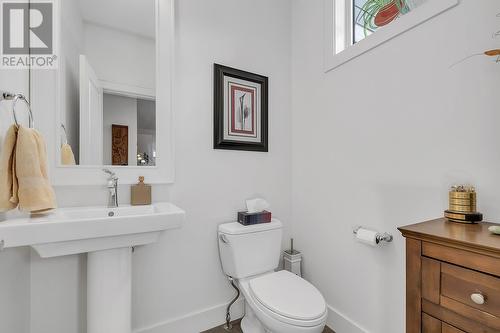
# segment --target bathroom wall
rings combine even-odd
[[[218,256],[216,232],[218,223],[235,220],[235,212],[244,208],[244,199],[262,195],[271,203],[273,213],[286,224],[285,239],[289,236],[290,221],[291,161],[290,130],[291,126],[290,83],[291,50],[290,21],[291,5],[288,0],[255,0],[250,2],[242,0],[183,0],[176,2],[176,38],[174,100],[175,150],[176,181],[174,185],[169,187],[170,199],[188,212],[186,222],[182,230],[166,233],[159,244],[141,249],[135,254],[134,277],[137,282],[134,291],[134,326],[141,332],[197,332],[224,320],[225,306],[234,294],[222,273]],[[213,116],[213,62],[267,75],[270,81],[270,153],[259,153],[212,150]],[[156,330],[139,330],[155,324]],[[176,323],[185,323],[180,328]]]
[[[153,186],[154,201],[169,200],[186,210],[187,216],[183,229],[166,232],[157,244],[136,249],[133,258],[133,325],[135,332],[146,333],[166,332],[193,333],[221,324],[225,318],[225,307],[234,294],[221,270],[218,254],[216,231],[219,223],[235,220],[236,212],[244,207],[244,199],[261,195],[271,203],[273,213],[285,223],[284,245],[290,234],[291,222],[291,95],[291,38],[290,34],[291,4],[289,0],[183,0],[176,2],[176,51],[174,95],[176,168],[176,179],[173,185]],[[10,274],[17,275],[16,285],[0,283],[0,295],[18,290],[19,302],[12,296],[7,299],[15,305],[1,304],[6,300],[0,297],[0,326],[10,322],[14,329],[5,332],[28,333],[85,333],[85,256],[70,256],[62,258],[40,259],[34,252],[28,265],[29,249],[0,252],[0,263],[11,258],[13,267]],[[213,66],[215,62],[266,75],[270,78],[270,153],[263,153],[212,150],[213,112]],[[56,190],[60,206],[81,205],[104,205],[107,201],[107,195],[104,186],[60,187]],[[119,196],[123,203],[129,202],[129,187],[121,186]],[[25,259],[24,263],[8,256],[10,252]],[[239,303],[235,315],[242,311]],[[30,299],[26,297],[31,288]],[[4,281],[1,273],[0,282]]]
[[[30,253],[29,249],[24,249],[12,250],[8,249],[0,253],[0,332],[30,333],[30,326],[29,322],[30,314]],[[28,70],[0,70],[0,91],[8,91],[14,93],[21,93],[29,96]],[[0,147],[2,147],[5,135],[8,128],[13,124],[13,120],[11,102],[3,100],[0,104]],[[27,123],[27,115],[26,110],[23,105],[19,102],[18,117],[23,124]],[[0,222],[4,217],[0,212]]]
[[[453,68],[448,67],[468,55],[499,47],[500,39],[491,36],[500,29],[500,5],[497,0],[462,0],[459,6],[433,19],[326,74],[323,70],[323,0],[294,0],[292,26],[293,36],[292,97],[293,233],[298,248],[303,251],[306,277],[319,287],[331,308],[330,326],[339,333],[369,332],[374,333],[400,333],[404,331],[404,241],[395,227],[443,216],[448,186],[456,182],[470,182],[476,185],[479,192],[479,205],[487,220],[500,221],[498,185],[500,181],[499,127],[500,121],[500,65],[483,56],[473,58]],[[352,229],[356,224],[395,234],[395,242],[382,248],[370,248],[353,240]]]

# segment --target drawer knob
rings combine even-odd
[[[474,293],[470,295],[471,299],[475,304],[482,305],[485,303],[485,297],[480,293]]]

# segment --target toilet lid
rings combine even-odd
[[[251,292],[255,299],[271,311],[288,318],[307,321],[316,319],[324,315],[326,308],[326,304],[324,299],[320,292],[310,283],[294,274],[287,271],[280,271],[275,273],[252,279],[249,283]]]

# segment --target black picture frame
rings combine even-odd
[[[249,151],[262,152],[268,152],[268,77],[225,66],[218,64],[214,64],[214,149]],[[261,132],[260,138],[260,142],[247,142],[235,140],[230,140],[224,139],[224,78],[229,77],[249,82],[260,85],[260,128]]]

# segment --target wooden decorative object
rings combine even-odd
[[[406,240],[406,333],[413,333],[500,333],[500,236],[493,235],[487,230],[491,223],[471,224],[456,224],[444,218],[399,228]]]
[[[112,124],[112,165],[127,166],[128,164],[128,126],[118,125]]]
[[[139,183],[136,185],[131,186],[131,205],[135,206],[136,205],[150,205],[152,202],[152,190],[151,185],[148,185],[144,183],[144,177],[140,176],[139,179]]]

